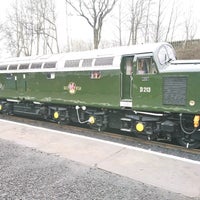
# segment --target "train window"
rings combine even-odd
[[[23,70],[24,69],[28,69],[29,68],[29,64],[20,64],[19,69]]]
[[[55,68],[56,66],[56,62],[47,62],[49,63],[45,63],[43,68]]]
[[[65,69],[67,67],[79,67],[79,64],[80,60],[66,60],[65,63],[65,67],[64,65]]]
[[[98,58],[95,60],[95,64],[93,65],[97,66],[101,66],[112,65],[113,63],[113,57],[105,57],[101,58]]]
[[[16,70],[18,66],[19,65],[14,64],[16,65],[11,65],[9,66],[9,70]]]
[[[167,45],[166,44],[167,53],[168,51],[169,61],[171,61],[172,59],[172,61],[176,60],[175,52],[173,48]]]
[[[10,80],[14,78],[13,74],[5,74],[7,80]]]
[[[31,65],[31,69],[38,69],[42,67],[42,63],[32,63]]]
[[[174,51],[171,47],[166,45],[166,46],[161,47],[158,53],[158,58],[161,65],[163,65],[171,61],[176,60]]]
[[[90,78],[93,79],[100,79],[101,77],[101,72],[99,71],[92,71],[90,75]]]
[[[55,73],[47,73],[46,75],[47,79],[55,79]]]
[[[153,74],[157,73],[156,65],[152,58],[138,58],[137,61],[137,74]]]
[[[132,57],[128,57],[127,59],[126,57],[125,64],[126,69],[125,67],[126,71],[126,75],[132,75],[133,69],[132,71],[133,67],[133,58]]]
[[[158,56],[160,64],[162,65],[166,63],[168,59],[168,55],[165,47],[163,47],[165,46],[161,47],[158,53]]]
[[[7,70],[7,65],[0,65],[0,70]]]
[[[82,67],[91,67],[92,65],[92,63],[93,59],[84,59],[82,65]]]
[[[152,60],[149,73],[152,74],[156,74],[157,73],[157,69],[156,64],[154,60]]]

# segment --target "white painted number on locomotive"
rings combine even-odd
[[[151,93],[151,87],[140,87],[140,93]]]

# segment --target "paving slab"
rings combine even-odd
[[[200,197],[200,162],[176,157],[149,151],[124,145],[91,138],[53,130],[16,123],[3,120],[0,120],[1,131],[0,138],[11,141],[15,143],[49,153],[56,154],[66,158],[92,167],[96,167],[114,173],[122,175],[141,182],[165,189],[191,197]]]

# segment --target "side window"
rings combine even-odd
[[[155,61],[152,59],[152,60],[149,73],[152,74],[156,74],[157,73],[157,69]]]
[[[126,57],[125,64],[126,75],[130,75],[131,77],[133,70],[133,58],[132,57],[128,57],[127,59]]]
[[[47,73],[46,76],[47,79],[55,79],[55,73],[51,72],[52,73]]]
[[[90,78],[93,79],[100,79],[101,77],[101,72],[99,71],[92,71],[90,75]]]
[[[137,61],[137,72],[135,73],[140,74],[153,74],[157,73],[156,65],[152,58],[150,57],[151,58],[146,57],[148,58],[138,58]]]
[[[5,74],[7,80],[11,80],[14,79],[14,75],[12,74]]]
[[[172,60],[172,61],[176,60],[175,54],[173,48],[171,46],[165,45],[166,46],[162,46],[159,50],[158,53],[158,57],[160,64],[165,66],[166,64]]]

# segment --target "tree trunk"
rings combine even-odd
[[[93,37],[94,45],[94,49],[98,49],[99,43],[99,37],[98,39],[99,33],[98,29],[95,29],[94,27],[94,39]]]

